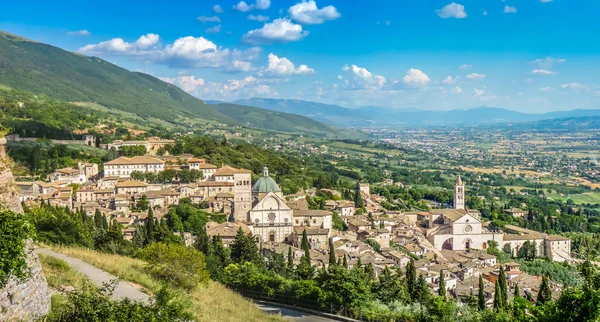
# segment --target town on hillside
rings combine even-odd
[[[466,208],[464,183],[460,175],[456,178],[452,204],[431,203],[428,209],[405,211],[386,209],[386,197],[371,192],[371,186],[404,186],[390,179],[374,184],[357,182],[354,198],[345,200],[338,190],[313,188],[285,195],[266,164],[261,174],[224,164],[214,165],[190,154],[158,155],[154,151],[173,141],[156,138],[146,141],[117,141],[102,147],[117,149],[124,146],[143,145],[149,154],[129,157],[122,156],[104,163],[101,171],[96,163],[79,163],[76,168],[57,169],[49,176],[47,181],[16,182],[19,189],[19,198],[25,205],[34,207],[42,203],[84,212],[90,217],[99,213],[112,223],[118,223],[126,239],[132,239],[138,226],[147,224],[149,212],[159,221],[168,214],[169,208],[184,203],[192,204],[219,219],[208,222],[205,227],[208,237],[220,236],[225,248],[231,244],[240,230],[252,234],[266,259],[276,253],[285,256],[287,260],[299,263],[305,252],[301,245],[305,237],[310,245],[311,264],[318,268],[328,266],[332,258],[343,259],[350,268],[356,265],[372,265],[376,276],[387,269],[405,269],[412,259],[419,275],[423,275],[431,291],[438,292],[441,277],[449,295],[463,299],[479,292],[478,278],[483,276],[486,305],[493,306],[496,281],[502,271],[506,276],[509,289],[519,288],[532,302],[540,289],[543,277],[527,274],[518,262],[499,259],[542,257],[554,262],[573,264],[578,260],[571,257],[571,242],[569,238],[509,225],[501,228],[483,220],[480,211]],[[308,199],[319,193],[331,196],[318,210],[311,206]],[[564,288],[559,282],[549,281],[553,297],[557,298]],[[514,217],[525,217],[527,209],[511,208],[504,211]],[[174,232],[181,235],[186,245],[192,245],[197,237],[190,233]],[[169,178],[159,182],[155,178]]]

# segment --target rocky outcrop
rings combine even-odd
[[[13,161],[6,155],[5,148],[6,142],[6,138],[2,137],[0,140],[0,204],[16,212],[21,213],[22,211],[22,207],[18,197],[18,192],[14,183],[14,180],[11,168]]]
[[[20,281],[15,278],[11,278],[5,286],[0,289],[0,321],[27,321],[35,319],[48,314],[50,309],[50,299],[47,282],[38,257],[34,252],[33,242],[29,241],[26,248],[28,266],[30,270],[30,276],[27,280]]]
[[[34,320],[49,313],[50,307],[50,299],[47,282],[38,257],[34,252],[34,247],[33,242],[29,240],[25,248],[26,258],[29,270],[29,277],[24,280],[19,280],[15,278],[10,278],[5,286],[0,289],[0,321],[25,321]],[[0,204],[18,213],[23,212],[16,188],[14,184],[14,179],[11,170],[12,161],[6,154],[5,150],[6,138],[0,138]]]

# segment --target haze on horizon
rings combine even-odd
[[[437,110],[463,109],[490,106],[530,113],[577,109],[595,109],[600,107],[600,86],[596,77],[599,61],[600,43],[592,41],[600,31],[594,15],[600,11],[599,1],[534,0],[452,1],[401,1],[385,0],[374,3],[328,0],[183,1],[159,8],[142,1],[89,3],[70,1],[56,3],[37,1],[4,3],[0,16],[0,29],[35,40],[87,55],[100,57],[128,69],[148,73],[178,86],[201,99],[230,101],[255,97],[298,99],[350,107],[375,106]]]

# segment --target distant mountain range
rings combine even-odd
[[[211,105],[187,93],[176,86],[162,81],[150,75],[127,70],[96,57],[90,57],[66,51],[59,48],[0,31],[0,86],[45,95],[52,98],[72,102],[91,102],[108,108],[132,113],[145,118],[155,118],[175,123],[188,118],[212,121],[233,125],[245,125],[266,130],[334,138],[366,138],[364,133],[337,128],[328,124],[323,124],[305,116],[289,114],[260,108],[228,104]]]
[[[473,108],[468,110],[460,109],[445,111],[436,111],[416,109],[400,109],[372,106],[368,106],[352,109],[337,106],[299,100],[254,98],[234,101],[237,104],[254,106],[275,111],[300,114],[318,121],[344,127],[363,126],[425,126],[448,125],[475,125],[528,122],[551,119],[587,116],[600,116],[600,110],[577,110],[553,112],[539,114],[523,113],[502,108],[486,107]]]

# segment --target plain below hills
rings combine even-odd
[[[330,125],[320,124],[309,118],[281,113],[275,114],[271,111],[259,108],[250,109],[242,106],[229,106],[216,108],[189,94],[174,85],[162,81],[150,75],[130,71],[96,57],[90,57],[67,51],[50,45],[37,42],[4,32],[0,32],[0,85],[15,89],[44,95],[59,100],[71,102],[88,103],[110,109],[131,113],[146,119],[153,118],[175,123],[181,123],[187,120],[210,121],[236,126],[242,124],[259,127],[264,130],[332,137],[363,137],[361,133],[350,131],[342,131]]]

